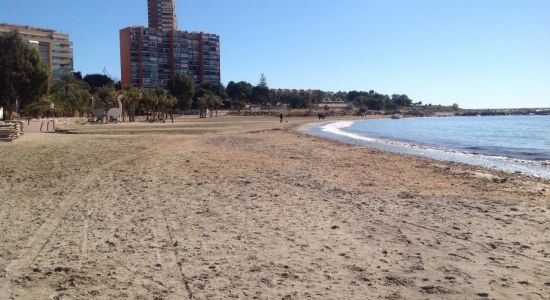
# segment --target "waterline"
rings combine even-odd
[[[359,146],[396,153],[420,156],[442,161],[450,161],[490,168],[511,173],[518,172],[542,178],[550,179],[550,167],[547,161],[537,161],[517,159],[501,156],[493,156],[463,151],[455,149],[423,145],[394,140],[380,138],[349,131],[349,128],[358,121],[337,121],[323,124],[309,128],[306,132],[313,135]],[[359,121],[362,122],[373,122],[371,121]]]

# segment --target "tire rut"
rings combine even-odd
[[[83,179],[79,181],[69,194],[58,206],[58,208],[49,215],[46,222],[36,231],[36,234],[29,238],[24,250],[17,260],[11,262],[5,269],[7,281],[22,276],[25,271],[29,269],[42,252],[47,244],[51,241],[53,236],[78,200],[82,197],[81,193],[95,180],[99,178],[104,172],[107,169],[122,163],[139,157],[151,149],[144,150],[112,161],[104,165],[103,168],[94,170]]]

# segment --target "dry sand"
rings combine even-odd
[[[550,182],[516,174],[507,174],[473,167],[369,150],[322,140],[295,132],[292,127],[307,120],[293,119],[281,126],[276,118],[240,118],[222,117],[208,120],[180,120],[175,124],[128,124],[74,127],[82,135],[28,134],[11,144],[0,144],[0,299],[391,299],[550,299]]]

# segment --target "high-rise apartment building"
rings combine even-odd
[[[5,24],[0,24],[0,33],[7,33],[15,30],[19,33],[23,40],[35,47],[40,53],[42,62],[48,67],[51,73],[53,82],[58,81],[63,74],[73,71],[73,56],[72,43],[69,39],[68,35],[55,32],[54,30],[24,26]]]
[[[149,27],[135,26],[125,28],[120,31],[121,69],[121,82],[123,87],[136,86],[147,88],[152,90],[159,86],[166,87],[167,83],[177,71],[188,74],[198,85],[205,82],[220,82],[220,40],[218,35],[198,32],[177,31],[175,5],[172,0],[148,0],[149,16]]]
[[[173,0],[148,0],[148,14],[149,28],[153,28],[159,31],[168,31],[177,30],[177,20],[176,13],[175,4]]]

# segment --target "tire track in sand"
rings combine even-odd
[[[151,232],[154,238],[155,244],[151,250],[152,258],[151,264],[155,268],[149,271],[156,278],[155,282],[160,283],[170,291],[170,297],[177,297],[174,299],[192,299],[193,295],[189,278],[185,274],[181,264],[182,258],[177,246],[177,241],[174,237],[169,222],[166,210],[170,208],[166,197],[170,197],[170,195],[166,195],[161,188],[163,183],[158,176],[154,176],[150,173],[151,169],[156,170],[160,170],[164,169],[163,160],[154,159],[147,163],[143,163],[138,166],[144,170],[141,170],[139,177],[150,182],[151,186],[147,192],[148,194],[149,203],[145,203],[146,207],[152,214],[156,224],[150,227]],[[91,219],[96,212],[104,207],[96,202],[91,203],[87,203],[86,207],[80,208],[82,214],[84,214],[83,227],[81,234],[81,243],[80,247],[81,259],[85,260],[88,255],[89,240],[88,242],[89,231],[93,226]],[[128,261],[119,264],[132,274],[137,271],[128,269]],[[161,149],[162,145],[157,145],[158,147],[151,147],[149,150],[153,151]],[[143,156],[141,160],[147,160],[148,156]]]
[[[175,240],[166,215],[163,209],[161,213],[163,217],[163,220],[166,226],[166,231],[169,237],[170,243],[171,248],[176,261],[176,264],[180,274],[182,282],[187,292],[189,299],[193,299],[193,293],[191,287],[190,280],[185,274],[182,265],[182,261],[181,256],[178,249],[178,244],[176,240]],[[165,204],[167,201],[162,202]]]
[[[4,283],[0,282],[0,296],[6,295],[10,294],[10,287],[9,283],[11,279],[19,277],[23,275],[25,271],[29,269],[50,241],[55,233],[59,228],[61,224],[78,200],[81,199],[86,187],[90,185],[94,180],[99,179],[106,169],[110,168],[129,160],[135,159],[141,156],[146,152],[152,150],[149,148],[138,152],[112,161],[106,164],[101,168],[94,170],[83,179],[79,181],[69,194],[47,218],[47,220],[36,232],[28,241],[24,249],[18,258],[10,263],[5,269],[6,273],[6,277]],[[83,243],[87,246],[87,241]]]
[[[159,225],[153,228],[153,233],[159,245],[156,249],[157,258],[160,262],[164,255],[164,261],[170,263],[170,267],[178,270],[181,282],[186,290],[188,299],[193,299],[193,293],[191,287],[190,279],[186,276],[182,266],[182,258],[178,249],[178,244],[170,227],[169,221],[165,210],[168,209],[168,202],[165,197],[167,195],[162,195],[164,196],[162,200],[154,203],[154,212],[156,216],[155,220],[162,220]],[[168,247],[172,257],[166,257],[166,253],[161,254],[162,249],[160,249],[160,240],[161,236],[164,236],[168,238]],[[154,186],[159,186],[162,184],[158,178],[154,176],[150,178]],[[155,160],[155,168],[163,168],[161,160]],[[186,150],[185,154],[188,156],[189,154]],[[180,297],[184,295],[176,295]]]

